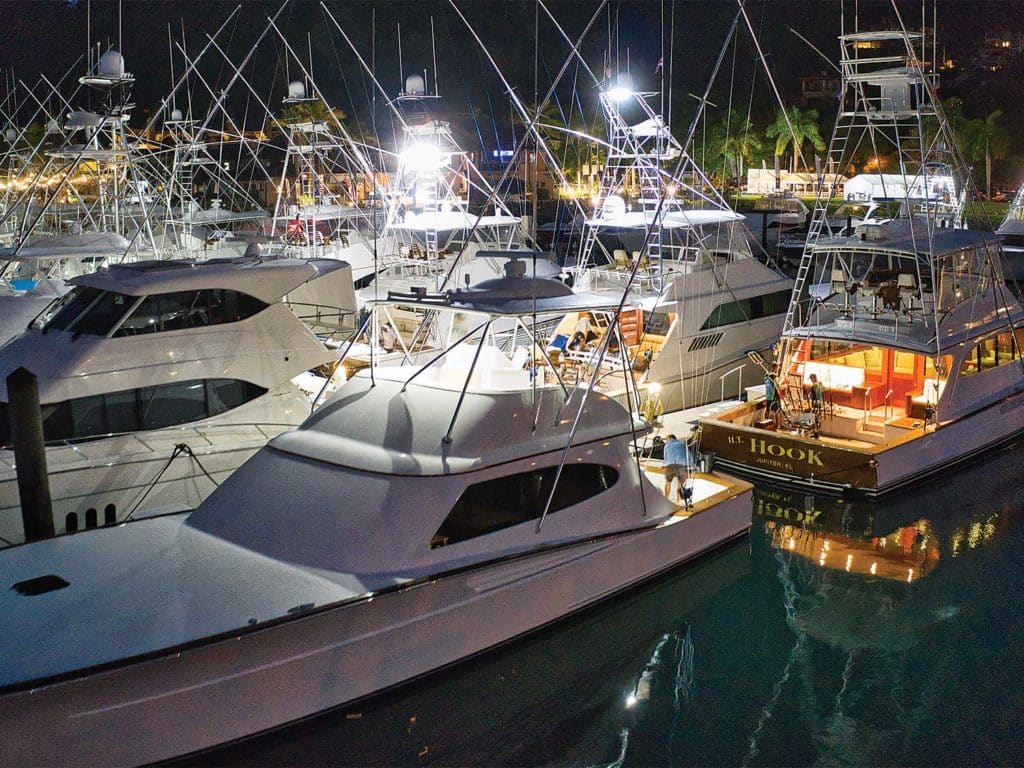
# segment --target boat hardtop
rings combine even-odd
[[[69,281],[74,285],[86,286],[133,296],[140,296],[188,290],[219,289],[240,291],[267,303],[276,301],[305,283],[335,271],[349,267],[347,263],[336,259],[256,259],[248,257],[200,261],[178,260],[151,260],[111,266],[88,275],[79,276]]]
[[[535,402],[527,373],[511,365],[498,349],[485,347],[470,383],[474,391],[460,392],[467,378],[475,349],[460,346],[451,351],[443,364],[422,369],[412,366],[381,367],[372,378],[363,370],[343,385],[336,395],[299,428],[279,436],[269,443],[273,449],[331,464],[371,472],[421,476],[455,474],[506,463],[520,457],[552,451],[565,446],[583,391],[575,389],[567,402],[560,387],[537,388]],[[602,394],[590,393],[575,436],[574,446],[631,434],[645,435],[651,428],[643,422],[634,422],[621,406]],[[448,442],[442,440],[457,406],[459,415]],[[503,425],[499,434],[490,426],[496,424]]]
[[[363,211],[351,205],[339,204],[315,204],[306,206],[298,206],[294,213],[290,212],[287,218],[293,220],[297,219],[308,222],[331,221],[338,219],[348,219],[366,215]]]
[[[459,288],[438,293],[390,291],[387,297],[370,303],[429,307],[446,306],[478,314],[510,317],[533,315],[563,314],[574,311],[613,310],[620,304],[619,299],[610,295],[584,292],[575,292],[560,280],[549,277],[528,275],[526,260],[545,262],[543,253],[533,250],[483,250],[477,255],[493,259],[506,259],[503,276],[483,280],[465,288]]]
[[[744,221],[744,216],[728,209],[709,208],[705,209],[665,210],[660,219],[662,227],[666,229],[696,229],[701,227]],[[603,228],[647,229],[655,222],[655,210],[614,211],[610,213],[606,208],[596,217],[585,222],[586,226]]]
[[[130,241],[117,233],[109,232],[84,232],[86,233],[53,235],[32,240],[19,250],[15,246],[0,250],[0,259],[13,258],[24,260],[39,258],[68,257],[79,256],[125,254],[132,246]]]
[[[813,251],[877,251],[892,252],[910,255],[927,254],[931,258],[937,260],[958,251],[988,247],[993,249],[999,246],[1000,238],[992,233],[978,230],[944,227],[929,227],[927,222],[917,219],[899,219],[876,223],[865,223],[857,226],[857,232],[850,236],[822,238],[813,246]]]
[[[408,212],[402,220],[389,224],[389,229],[397,231],[417,232],[431,230],[444,231],[460,229],[483,228],[495,226],[520,226],[520,219],[510,215],[485,215],[479,216],[457,208],[446,210]]]
[[[1005,328],[1010,317],[1017,328],[1024,324],[1024,307],[999,307],[991,297],[979,296],[975,301],[958,304],[943,315],[937,334],[933,324],[918,319],[914,322],[900,321],[897,326],[892,317],[860,315],[855,321],[841,313],[820,324],[796,327],[786,332],[784,337],[795,339],[818,339],[861,343],[933,356],[956,345],[985,336],[993,331]],[[985,311],[979,311],[979,305],[990,305]]]

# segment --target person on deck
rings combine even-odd
[[[589,313],[582,313],[574,329],[574,334],[582,334],[585,342],[594,341],[598,335],[594,332]]]
[[[397,339],[395,333],[389,324],[385,323],[381,327],[379,340],[381,346],[385,352],[390,353],[394,351]]]
[[[688,446],[677,438],[675,434],[670,434],[664,446],[663,453],[663,462],[665,481],[664,493],[668,499],[672,501],[672,480],[678,480],[680,500],[683,496],[683,489],[689,467],[692,463],[692,458]]]
[[[775,430],[781,429],[782,424],[781,403],[777,380],[774,373],[766,373],[764,379],[766,401],[765,399],[766,418],[772,419]]]
[[[812,410],[815,421],[815,435],[819,431],[824,412],[824,404],[825,390],[824,385],[820,382],[815,374],[811,373],[809,379],[811,383],[810,392],[810,398]]]

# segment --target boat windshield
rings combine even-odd
[[[33,325],[41,324],[44,332],[60,330],[89,335],[104,336],[110,332],[124,316],[127,311],[137,301],[136,297],[86,286],[82,286],[75,289],[41,316]]]

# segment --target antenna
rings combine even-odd
[[[400,80],[401,86],[404,90],[404,73],[402,59],[401,38],[400,23],[396,23],[397,33],[398,55]]]
[[[168,22],[167,29],[168,35],[169,57],[170,81],[173,86],[174,80],[173,47],[172,41],[171,27]],[[172,109],[176,107],[176,95],[172,90],[172,104],[171,102]]]
[[[432,15],[431,17],[431,35],[432,49],[433,67],[435,82],[435,97],[439,97],[438,82],[438,76],[436,60],[436,43],[434,31],[434,20]],[[426,75],[425,77],[425,83],[426,81]]]
[[[307,32],[307,43],[309,58],[309,74],[310,84],[312,84],[314,80],[313,67],[313,63],[311,41],[311,32]]]

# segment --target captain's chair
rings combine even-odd
[[[909,310],[914,308],[915,299],[918,295],[916,276],[911,273],[901,273],[897,276],[897,285],[902,306],[904,309]]]
[[[845,292],[846,290],[845,272],[840,268],[833,268],[831,272],[831,291],[836,294]]]

